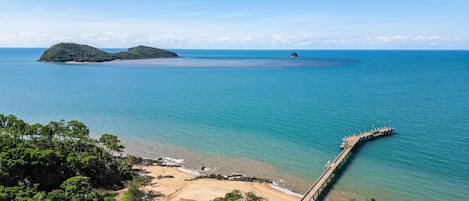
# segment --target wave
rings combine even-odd
[[[164,157],[162,158],[163,162],[163,165],[168,166],[182,166],[184,163],[184,159],[177,159],[168,157]]]
[[[282,187],[274,181],[268,185],[272,186],[271,187],[288,195],[290,195],[298,197],[302,197],[304,196],[300,194],[292,191],[286,188]]]
[[[195,176],[201,175],[199,172],[193,169],[191,169],[183,167],[178,167],[179,170],[183,172],[188,173]]]

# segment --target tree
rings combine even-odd
[[[12,115],[5,116],[0,114],[0,201],[7,200],[49,200],[53,201],[72,200],[88,200],[92,199],[101,200],[109,196],[106,190],[114,190],[123,187],[125,181],[130,179],[136,174],[132,172],[131,166],[122,158],[113,157],[110,150],[98,145],[96,140],[89,137],[89,131],[83,123],[76,121],[66,123],[62,120],[45,124],[35,124],[31,125]],[[109,148],[121,151],[122,147],[116,136],[109,135],[105,141]]]
[[[142,190],[139,189],[143,182],[138,179],[135,179],[128,183],[127,187],[128,189],[121,200],[122,201],[143,201],[145,194]]]
[[[76,120],[72,120],[67,123],[68,128],[69,130],[69,134],[68,132],[69,137],[80,140],[87,140],[89,137],[89,130],[86,126],[85,124]]]
[[[258,196],[252,192],[248,192],[244,195],[246,196],[246,201],[260,201],[264,200],[263,198]]]
[[[122,152],[122,149],[126,148],[124,146],[120,144],[120,140],[118,140],[117,136],[110,134],[104,134],[100,137],[99,142],[103,143],[104,146],[109,150],[113,151]]]
[[[226,194],[225,195],[224,200],[227,201],[237,201],[242,199],[243,197],[243,196],[239,190],[233,190],[233,191]]]
[[[90,193],[91,191],[91,186],[89,182],[90,178],[89,177],[81,176],[76,176],[68,179],[62,183],[60,187],[64,189],[64,194],[66,198],[72,201],[82,201],[91,200],[92,195],[91,197]]]

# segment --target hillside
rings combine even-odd
[[[101,62],[114,60],[119,59],[138,59],[161,58],[176,58],[179,56],[175,53],[167,50],[156,48],[144,46],[140,46],[129,48],[126,52],[111,53],[105,52],[96,48],[91,46],[73,43],[61,43],[54,45],[45,51],[40,58],[39,61],[50,62],[67,62],[71,61],[78,62]]]
[[[126,159],[113,157],[113,153],[120,153],[123,147],[116,136],[109,134],[103,134],[99,140],[90,137],[88,128],[81,122],[74,120],[69,122],[61,121],[52,121],[47,124],[30,124],[12,115],[0,115],[0,201],[7,200],[80,200],[84,201],[99,200],[113,200],[113,191],[123,188],[124,184],[135,176],[131,169],[131,165]]]

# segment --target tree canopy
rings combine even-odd
[[[115,53],[111,53],[105,52],[101,50],[91,46],[73,43],[60,43],[52,46],[43,53],[39,60],[39,61],[54,62],[65,62],[69,61],[80,62],[101,62],[114,60],[119,59],[137,59],[160,58],[176,58],[179,56],[175,53],[167,50],[156,48],[144,46],[139,46],[131,48],[127,51]]]
[[[108,190],[122,188],[126,180],[130,180],[134,175],[129,164],[124,160],[113,156],[110,151],[121,151],[123,147],[116,136],[109,134],[103,135],[100,141],[90,138],[88,128],[81,122],[75,120],[67,122],[63,121],[52,121],[47,124],[30,124],[12,115],[0,115],[0,201],[8,200],[102,200],[109,195]]]

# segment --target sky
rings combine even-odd
[[[143,45],[174,49],[464,49],[469,50],[469,0],[394,0],[390,1],[370,0],[329,0],[325,1],[313,0],[280,1],[272,0],[217,0],[141,0],[137,1],[123,0],[83,0],[79,1],[59,0],[0,0],[0,47],[48,47],[59,42],[73,42],[91,45],[102,48],[120,48]]]

